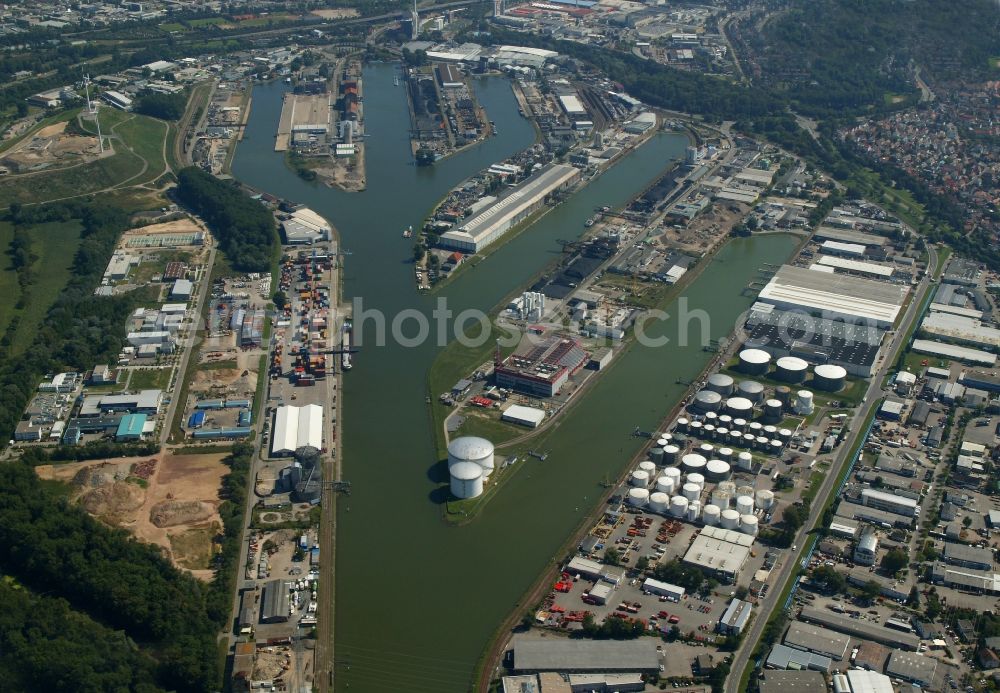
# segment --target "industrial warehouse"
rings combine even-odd
[[[513,354],[501,363],[495,365],[496,386],[536,396],[551,397],[558,393],[572,375],[586,363],[589,355],[576,340],[552,336],[526,352]]]
[[[323,407],[317,404],[311,404],[300,407],[294,406],[282,406],[278,408],[275,414],[271,451],[271,456],[282,456],[294,454],[296,450],[306,447],[312,447],[319,451],[323,449],[322,433],[323,419]]]
[[[581,174],[575,167],[559,164],[552,164],[539,171],[485,209],[457,227],[442,234],[439,243],[442,247],[469,253],[479,252],[511,230],[515,225],[543,206],[548,195],[575,182]]]

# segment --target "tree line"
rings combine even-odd
[[[187,167],[178,173],[177,195],[180,200],[205,220],[233,268],[245,272],[264,272],[269,271],[278,241],[274,216],[261,204],[230,183],[222,181],[197,167]]]

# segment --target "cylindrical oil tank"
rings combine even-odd
[[[765,451],[769,450],[769,439],[765,436],[757,436],[755,443],[755,447],[760,450]]]
[[[704,443],[699,446],[698,453],[702,455],[706,459],[714,455],[714,446],[708,443]]]
[[[753,496],[754,492],[754,488],[748,484],[744,484],[737,487],[735,496]]]
[[[716,439],[723,443],[727,442],[729,439],[729,429],[724,427],[718,427],[716,430]]]
[[[665,441],[659,446],[662,447],[673,443],[673,434],[669,433],[663,433],[659,439]]]
[[[731,471],[730,464],[720,459],[714,459],[707,462],[706,467],[706,475],[708,479],[714,482],[722,481],[729,478]]]
[[[790,388],[786,386],[778,386],[775,390],[775,398],[782,402],[783,406],[789,406],[792,400],[792,396]]]
[[[686,482],[682,487],[682,495],[690,501],[697,500],[700,496],[701,490],[697,484]]]
[[[758,422],[750,422],[747,428],[747,432],[751,433],[756,436],[761,435],[763,429],[763,425]]]
[[[663,462],[664,452],[663,447],[655,446],[649,450],[649,455],[652,462],[657,465],[661,466],[665,463]]]
[[[814,379],[813,384],[816,389],[823,391],[835,392],[840,390],[846,385],[847,370],[840,366],[831,364],[818,365],[814,370]]]
[[[725,490],[716,487],[711,494],[711,503],[721,509],[729,507],[731,496],[731,494]]]
[[[783,415],[783,405],[781,401],[777,399],[767,399],[764,404],[764,420],[773,423],[779,422]]]
[[[734,379],[729,375],[722,373],[716,373],[708,377],[706,385],[707,389],[714,391],[724,396],[728,396],[732,394],[734,385]]]
[[[682,456],[682,468],[685,473],[702,472],[706,464],[707,460],[703,455],[696,453],[690,453]]]
[[[676,463],[680,450],[676,445],[668,445],[663,448],[663,465],[671,465]]]
[[[769,446],[769,451],[771,455],[779,456],[785,444],[779,439],[771,439]]]
[[[740,513],[733,509],[728,508],[723,510],[722,509],[720,523],[721,527],[734,530],[738,528],[740,519]]]
[[[774,493],[770,490],[764,489],[756,491],[755,498],[756,505],[763,510],[769,510],[774,504]]]
[[[694,421],[689,424],[688,428],[688,432],[693,436],[697,438],[703,437],[703,431],[702,431],[704,424],[700,421]]]
[[[676,429],[682,432],[687,432],[690,421],[685,417],[681,417],[677,419],[676,425]]]
[[[814,405],[813,400],[813,393],[808,390],[799,390],[796,394],[796,398],[794,406],[796,413],[803,415],[812,414]]]
[[[738,388],[738,394],[743,397],[755,403],[761,402],[764,397],[764,386],[758,382],[750,380],[740,381]]]
[[[630,488],[628,495],[628,504],[637,507],[645,507],[648,503],[650,495],[648,490],[644,488]]]
[[[778,430],[778,437],[782,440],[787,442],[791,439],[792,433],[791,429],[786,428],[782,428]]]
[[[688,507],[686,519],[690,522],[695,522],[699,519],[701,512],[701,503],[697,500],[690,502]]]
[[[653,512],[660,513],[666,513],[669,507],[669,496],[666,492],[658,491],[649,495],[648,500],[648,509]]]
[[[672,516],[679,517],[685,517],[689,501],[684,495],[676,495],[671,498],[669,511]]]
[[[702,519],[705,525],[712,526],[718,525],[720,521],[721,511],[718,505],[709,504],[704,506],[702,517]]]
[[[630,480],[630,485],[639,488],[644,488],[648,487],[650,477],[647,471],[639,469],[634,471],[631,475]]]
[[[756,437],[751,433],[747,433],[743,435],[743,446],[751,449],[755,446]]]
[[[459,461],[449,467],[451,493],[456,497],[462,499],[475,498],[483,493],[483,468],[474,462],[466,461]]]
[[[729,434],[729,445],[736,447],[741,447],[743,444],[743,433],[738,430],[731,430]]]
[[[748,399],[744,397],[730,397],[726,402],[726,409],[728,413],[734,417],[738,417],[748,419],[752,417],[753,403]]]
[[[800,383],[805,380],[808,370],[808,363],[799,357],[787,356],[778,359],[776,363],[776,370],[775,377],[780,380],[791,383]]]
[[[753,375],[764,375],[768,370],[771,357],[767,352],[759,349],[745,349],[739,353],[739,368],[741,372]]]
[[[716,426],[710,423],[707,423],[702,427],[703,437],[708,440],[715,440],[716,436]]]
[[[675,487],[679,487],[681,476],[681,470],[676,467],[669,467],[663,470],[663,475],[673,480]]]
[[[727,414],[720,414],[718,420],[718,426],[724,426],[728,428],[732,428],[732,417]]]
[[[668,444],[669,440],[663,436],[660,436],[657,440],[655,446],[661,448]]]
[[[698,472],[689,474],[686,478],[687,482],[696,484],[699,488],[699,490],[704,490],[706,480],[704,475]]]
[[[752,496],[748,495],[738,495],[736,499],[735,509],[742,515],[752,513],[754,509],[754,501]]]
[[[656,480],[656,491],[669,495],[674,493],[676,488],[676,482],[672,477],[662,476]]]
[[[491,442],[483,438],[472,436],[462,436],[451,441],[448,446],[448,460],[449,468],[456,463],[465,462],[473,462],[480,466],[487,475],[494,469],[494,447]]]
[[[732,460],[733,452],[732,448],[723,447],[717,450],[717,455],[719,459],[725,462],[729,462]]]
[[[741,432],[745,430],[747,425],[747,420],[741,417],[737,417],[732,420],[731,430],[735,430]]]
[[[716,425],[718,420],[718,414],[714,412],[707,412],[704,416],[704,424],[711,424]]]
[[[711,411],[718,411],[722,402],[722,396],[717,392],[709,390],[700,390],[693,398],[688,406],[688,410],[697,414],[704,414]]]
[[[751,470],[752,466],[752,456],[750,452],[742,451],[737,456],[737,467],[742,470]]]
[[[655,479],[656,471],[656,465],[652,461],[646,460],[639,463],[638,469],[646,471],[651,481],[654,477]]]
[[[763,428],[763,434],[770,438],[775,438],[777,435],[777,427],[773,425],[765,425]]]
[[[756,536],[758,531],[758,518],[752,514],[743,514],[740,519],[739,531],[752,536]]]
[[[735,495],[736,491],[736,483],[730,480],[720,482],[717,486],[718,489],[723,490],[730,494],[731,497]]]

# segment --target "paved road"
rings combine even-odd
[[[740,693],[740,683],[742,675],[772,613],[781,607],[778,600],[789,577],[797,567],[802,557],[801,550],[789,552],[778,569],[775,580],[771,583],[774,587],[758,607],[751,626],[741,646],[734,655],[729,676],[725,686],[725,693]],[[887,373],[895,364],[897,354],[917,316],[931,282],[928,273],[915,289],[913,299],[910,303],[898,328],[891,335],[891,341],[882,352],[885,356],[872,379],[864,400],[858,409],[859,416],[865,415],[884,394],[882,383]],[[851,437],[845,440],[835,458],[811,507],[809,517],[797,534],[794,545],[803,548],[808,535],[817,524],[850,452],[861,433],[859,429],[852,431]],[[936,250],[929,248],[928,269],[936,266]]]

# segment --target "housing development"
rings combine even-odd
[[[1000,8],[994,2],[705,0],[456,0],[220,3],[179,1],[69,3],[55,0],[0,5],[0,245],[8,262],[0,271],[0,536],[0,604],[5,618],[0,674],[8,690],[576,693],[673,690],[686,693],[982,693],[1000,689],[1000,373],[997,128]]]

